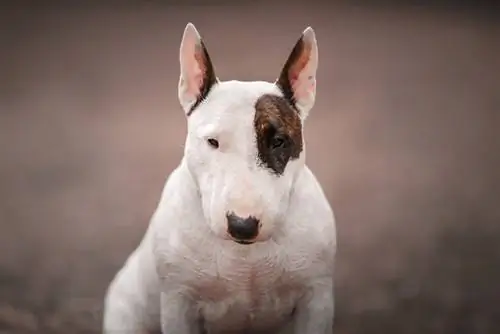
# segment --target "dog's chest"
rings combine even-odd
[[[223,255],[217,258],[216,265],[209,270],[204,271],[195,284],[195,291],[199,297],[198,306],[205,325],[209,332],[228,332],[242,330],[269,330],[290,318],[296,304],[303,292],[304,287],[298,273],[290,269],[286,260],[275,257],[268,257],[244,259],[236,257]]]

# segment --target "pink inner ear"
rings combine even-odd
[[[205,61],[204,57],[203,52],[199,46],[194,46],[194,50],[192,49],[186,52],[184,68],[185,68],[185,74],[183,79],[186,84],[186,93],[195,96],[199,95],[204,80],[206,69]]]
[[[311,47],[304,47],[300,55],[292,66],[289,71],[289,77],[290,83],[294,91],[295,98],[300,99],[311,93],[313,93],[315,89],[315,83],[314,76],[309,73],[307,66],[309,63],[311,52]]]
[[[206,73],[207,69],[205,56],[202,47],[198,45],[195,49],[195,53],[194,56],[196,64],[197,71],[195,77],[196,77],[195,81],[197,86],[196,87],[198,94],[203,84],[204,78],[206,77]]]
[[[203,76],[200,71],[200,73],[194,75],[189,77],[188,81],[188,85],[187,89],[189,94],[196,96],[200,94],[200,89],[203,83]]]
[[[310,75],[306,72],[307,68],[302,71],[303,72],[296,75],[292,78],[290,78],[290,82],[293,89],[295,98],[298,100],[304,98],[306,98],[311,95],[315,93],[315,85],[316,85],[315,81],[314,76]]]

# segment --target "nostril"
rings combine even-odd
[[[260,224],[258,219],[252,216],[245,218],[240,217],[234,214],[235,213],[227,214],[228,232],[233,238],[241,240],[247,240],[255,238],[257,235],[259,230]]]

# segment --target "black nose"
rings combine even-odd
[[[258,233],[259,229],[259,220],[251,216],[246,218],[242,218],[238,216],[233,213],[230,213],[225,216],[227,216],[228,228],[228,232],[233,238],[244,241],[245,240],[250,240],[256,237]]]

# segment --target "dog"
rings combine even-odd
[[[275,82],[222,81],[217,77],[207,49],[195,26],[189,22],[184,31],[180,47],[180,78],[178,86],[179,101],[186,115],[188,127],[184,155],[179,165],[168,177],[158,205],[143,239],[110,284],[104,302],[103,329],[104,334],[152,333],[159,330],[164,334],[236,333],[323,334],[332,333],[334,313],[334,262],[336,250],[336,231],[334,214],[317,179],[305,163],[305,145],[302,126],[315,102],[318,49],[314,31],[310,26],[302,32]]]

